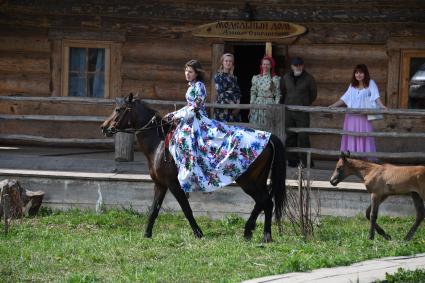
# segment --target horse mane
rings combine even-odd
[[[133,99],[133,103],[134,103],[137,105],[141,105],[144,109],[143,108],[144,112],[145,113],[151,117],[155,116],[159,118],[163,118],[162,117],[158,111],[151,108],[147,102],[138,97],[134,97]]]
[[[381,166],[379,164],[365,160],[353,158],[346,158],[346,159],[349,163],[351,166],[355,166],[357,168],[368,168],[373,167],[377,165]]]
[[[167,122],[162,119],[162,115],[156,110],[151,108],[147,102],[136,96],[136,97],[133,98],[133,103],[138,114],[138,117],[143,118],[143,120],[147,119],[151,119],[155,116],[155,122],[158,127],[156,127],[158,136],[159,137],[163,140],[164,140],[166,136],[173,126],[171,123]]]
[[[353,170],[353,174],[358,176],[361,175],[363,179],[364,178],[371,172],[378,167],[383,168],[381,164],[379,164],[364,160],[360,159],[350,158],[346,158],[346,162],[347,162],[349,167]]]

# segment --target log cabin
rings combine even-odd
[[[279,74],[288,71],[290,58],[300,56],[304,59],[306,68],[316,79],[318,87],[318,97],[313,105],[326,106],[337,100],[348,87],[353,67],[360,63],[366,64],[379,87],[382,99],[389,108],[425,108],[425,90],[419,98],[410,98],[412,78],[425,67],[425,1],[366,0],[346,1],[303,0],[199,1],[160,0],[156,1],[103,1],[83,0],[67,1],[5,0],[0,2],[0,114],[2,118],[0,125],[0,143],[44,143],[81,145],[102,144],[103,138],[98,129],[102,117],[108,115],[112,108],[112,99],[133,92],[144,98],[170,101],[183,100],[187,85],[184,79],[183,64],[193,57],[200,60],[207,72],[210,102],[214,102],[215,92],[211,80],[218,66],[218,61],[223,52],[233,52],[236,59],[236,72],[242,91],[242,103],[249,103],[249,90],[252,76],[259,72],[260,59],[267,53],[276,58]],[[269,22],[305,28],[305,32],[278,37],[266,31],[262,37],[213,35],[208,37],[202,27],[215,24],[220,21],[233,22],[222,28],[228,33],[238,33],[242,28],[239,23],[251,22],[251,27],[261,27],[261,23]],[[375,124],[375,128],[383,131],[424,132],[425,124],[422,118],[405,116],[389,116]],[[379,151],[419,151],[424,147],[420,139],[377,139]],[[337,115],[312,114],[311,127],[341,128],[343,119]],[[311,144],[314,148],[335,149],[339,147],[340,136],[314,135]]]

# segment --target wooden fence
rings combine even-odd
[[[273,104],[261,105],[242,104],[236,105],[228,105],[211,103],[207,103],[206,107],[212,108],[235,109],[261,109],[265,110],[268,117],[268,125],[255,125],[247,123],[236,123],[239,125],[256,128],[264,129],[274,133],[285,141],[285,132],[316,134],[348,135],[357,136],[365,136],[391,138],[425,138],[425,133],[404,133],[395,131],[391,132],[382,132],[376,131],[369,133],[364,133],[345,131],[341,129],[327,128],[285,128],[285,111],[294,111],[327,114],[325,113],[342,114],[348,113],[353,114],[373,114],[396,115],[414,116],[419,117],[425,117],[425,110],[421,110],[411,109],[407,110],[403,109],[390,109],[386,110],[380,109],[356,109],[309,106],[271,105]],[[363,153],[352,153],[352,157],[373,157],[393,159],[406,159],[425,158],[425,151],[423,152],[385,152]],[[340,150],[329,150],[314,148],[286,148],[288,152],[306,153],[308,158],[308,163],[311,159],[311,155],[315,154],[327,156],[340,156]],[[183,106],[186,102],[173,102],[167,101],[147,100],[147,102],[153,105],[168,105]]]
[[[285,132],[316,134],[366,136],[390,138],[425,138],[425,133],[404,133],[395,131],[391,132],[376,132],[368,133],[348,132],[341,129],[325,128],[285,128],[285,111],[297,111],[313,113],[330,114],[343,114],[347,113],[358,114],[373,114],[396,115],[403,115],[411,117],[425,117],[425,110],[413,110],[391,109],[387,110],[367,109],[354,109],[340,108],[318,107],[296,106],[268,104],[269,105],[252,105],[248,104],[230,105],[223,104],[207,103],[206,107],[210,109],[216,108],[250,110],[251,109],[261,109],[266,111],[268,124],[264,125],[255,125],[247,123],[236,123],[239,125],[256,128],[264,129],[272,132],[285,141]],[[39,103],[44,103],[49,102],[58,105],[62,103],[67,104],[74,104],[78,102],[89,105],[108,107],[112,110],[113,100],[109,99],[89,99],[69,97],[2,97],[0,100],[6,102],[10,100],[16,102],[33,101]],[[0,115],[0,120],[52,121],[90,122],[102,122],[106,117],[100,116],[38,115],[9,115]],[[401,158],[406,159],[425,158],[425,152],[376,152],[374,153],[352,153],[353,157],[373,157],[394,159]],[[329,150],[314,148],[286,148],[290,152],[306,153],[310,160],[312,154],[328,156],[337,156],[340,154],[339,150]],[[184,106],[187,102],[181,101],[144,100],[156,109],[159,107],[168,111]],[[60,143],[59,139],[41,139],[41,142]],[[92,139],[87,139],[78,142],[82,145],[85,141],[102,142]],[[14,138],[10,135],[5,135],[6,139]],[[35,140],[28,137],[28,140]]]

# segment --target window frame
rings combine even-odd
[[[409,50],[401,50],[401,61],[400,84],[400,88],[399,93],[401,94],[399,97],[399,102],[400,108],[408,109],[409,82],[410,67],[411,59],[414,58],[425,58],[425,50],[417,49],[413,49]]]
[[[100,48],[105,49],[105,68],[104,75],[105,73],[104,88],[104,98],[110,98],[111,70],[111,47],[112,43],[110,42],[89,41],[85,40],[63,40],[62,45],[62,89],[61,96],[69,96],[69,64],[70,48]],[[101,99],[96,97],[85,97],[88,98],[94,98]]]

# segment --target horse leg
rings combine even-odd
[[[375,228],[377,232],[387,240],[391,240],[390,234],[389,236],[376,222],[375,224]],[[366,217],[370,222],[370,219],[371,205],[367,208],[366,213]],[[388,197],[386,196],[382,198],[381,203]]]
[[[267,190],[266,181],[267,183],[268,170],[263,170],[259,176],[254,179],[248,175],[243,176],[236,180],[238,185],[244,190],[244,192],[251,196],[255,202],[255,206],[251,213],[251,214],[245,225],[244,236],[245,240],[250,240],[252,237],[252,233],[256,226],[256,221],[261,211],[265,211],[264,235],[263,242],[271,242],[271,227],[273,207],[273,202]],[[270,209],[266,208],[270,207]]]
[[[411,240],[421,222],[422,222],[425,216],[425,209],[424,205],[423,200],[419,195],[418,193],[414,192],[411,193],[411,194],[414,204],[416,211],[416,220],[407,234],[405,238],[405,240]]]
[[[244,238],[247,240],[251,240],[253,230],[255,230],[256,225],[256,221],[258,217],[258,216],[261,212],[263,210],[259,202],[256,202],[256,203],[253,210],[252,211],[250,216],[245,225],[244,234]]]
[[[154,198],[151,206],[149,212],[148,224],[147,224],[144,236],[148,238],[152,237],[152,231],[155,221],[157,217],[163,201],[167,190],[167,188],[159,185],[155,184],[154,190],[155,190]]]
[[[371,195],[371,205],[370,222],[369,239],[372,240],[374,239],[376,227],[376,223],[378,215],[378,211],[380,202],[379,196],[377,194],[373,193]]]
[[[271,229],[272,224],[273,206],[274,205],[270,195],[267,199],[264,203],[265,222],[264,225],[264,235],[263,240],[265,243],[272,242]]]
[[[182,209],[185,216],[189,222],[195,236],[195,237],[199,238],[203,237],[203,234],[195,219],[191,208],[186,195],[184,191],[182,190],[180,186],[175,186],[169,188],[171,192],[174,196]]]

